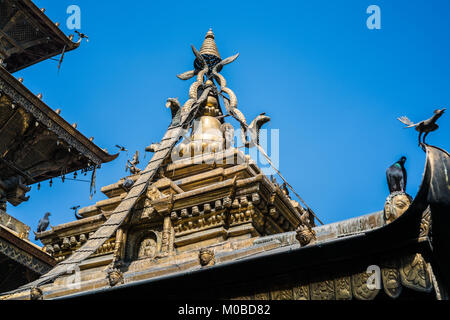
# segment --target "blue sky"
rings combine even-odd
[[[73,3],[81,8],[81,31],[89,36],[89,41],[66,55],[58,75],[55,61],[46,61],[14,74],[25,78],[24,84],[35,93],[42,92],[44,101],[52,108],[61,108],[63,117],[71,123],[77,122],[79,130],[88,137],[94,136],[97,144],[115,153],[114,144],[125,145],[130,151],[139,150],[162,137],[170,121],[170,112],[164,107],[167,97],[177,97],[183,102],[187,99],[190,82],[177,79],[174,75],[191,69],[193,60],[190,43],[199,48],[208,29],[213,28],[218,48],[223,58],[239,52],[239,58],[222,72],[237,95],[240,109],[249,120],[264,111],[273,119],[267,128],[280,129],[280,170],[294,188],[326,224],[380,210],[388,193],[385,169],[403,155],[407,156],[408,192],[414,197],[421,181],[425,157],[423,151],[417,147],[417,133],[411,129],[406,131],[396,117],[406,114],[413,122],[428,118],[437,107],[450,107],[450,20],[448,16],[450,2],[445,0],[423,1],[360,1],[231,1],[202,4],[198,2],[135,1],[130,6],[118,1],[61,1],[40,0],[35,2],[52,20],[61,22],[61,29],[67,34],[74,33],[66,28],[66,8]],[[105,198],[100,191],[101,186],[114,183],[123,176],[127,156],[123,153],[117,160],[103,166],[97,175],[97,195],[89,201],[89,183],[56,180],[52,188],[42,182],[40,192],[33,188],[30,201],[17,207],[8,206],[8,212],[35,229],[39,219],[47,210],[52,213],[51,224],[56,225],[74,220],[70,207],[74,205],[87,206]],[[429,135],[427,143],[450,149],[450,117],[448,113],[439,120],[440,130]],[[381,8],[381,30],[369,30],[366,26],[366,8],[373,3]]]

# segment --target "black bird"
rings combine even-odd
[[[398,191],[405,192],[406,188],[407,180],[407,174],[404,165],[406,161],[406,157],[402,156],[401,159],[389,167],[386,171],[387,181],[390,193]]]
[[[37,233],[35,231],[35,235],[36,237],[38,233],[44,232],[48,227],[50,222],[49,220],[50,212],[46,212],[48,213],[45,213],[44,217],[39,220],[37,228]],[[37,238],[34,239],[37,240]]]
[[[77,33],[79,35],[80,39],[81,42],[81,39],[85,38],[88,43],[89,41],[89,37],[87,35],[76,30],[75,29],[75,33]]]
[[[83,218],[83,216],[82,218],[79,214],[78,216],[78,210],[80,207],[80,205],[72,207],[69,209],[74,210],[74,214],[76,219],[79,220]]]
[[[125,151],[128,152],[128,150],[124,147],[119,145],[115,145],[115,148],[116,146],[119,150],[119,152]]]

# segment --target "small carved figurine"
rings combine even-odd
[[[33,287],[30,291],[30,300],[43,300],[43,292],[40,288],[36,287]]]
[[[136,174],[142,171],[135,166],[140,163],[139,158],[139,151],[136,151],[136,152],[133,156],[132,160],[127,160],[126,170],[125,171],[127,172],[129,168],[131,174]]]
[[[199,253],[199,258],[201,266],[211,266],[215,264],[215,258],[214,251],[213,249],[203,248],[202,248]]]
[[[124,283],[123,275],[121,271],[116,268],[109,268],[107,272],[107,278],[111,287],[112,287],[118,284],[119,283]]]
[[[316,234],[314,230],[310,227],[306,225],[301,224],[296,230],[296,238],[300,243],[301,246],[305,246],[315,241],[316,239]]]
[[[399,217],[408,209],[412,202],[412,197],[407,194],[403,192],[392,192],[386,199],[384,207],[384,218],[387,224],[390,223]]]

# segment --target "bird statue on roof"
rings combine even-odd
[[[75,218],[78,220],[83,219],[83,217],[79,215],[78,214],[78,210],[80,207],[80,205],[76,206],[74,206],[70,208],[70,209],[74,211]]]
[[[181,120],[181,109],[182,111],[181,105],[177,98],[168,98],[166,104],[166,108],[170,108],[171,110],[172,121],[170,126],[176,126],[180,124]]]
[[[40,219],[38,223],[37,230],[38,231],[34,232],[35,236],[35,240],[37,240],[37,235],[40,233],[45,231],[48,227],[50,223],[49,218],[49,217],[51,214],[50,212],[46,212],[43,218]]]
[[[437,130],[440,127],[435,122],[445,113],[446,107],[441,109],[436,109],[432,117],[426,120],[417,123],[413,123],[410,119],[405,116],[396,118],[401,122],[407,126],[404,128],[409,128],[414,127],[419,133],[419,146],[423,146],[425,144],[425,140],[428,134],[433,131]],[[425,134],[422,140],[422,134],[426,133]]]
[[[263,125],[271,120],[267,115],[266,116],[264,111],[254,119],[249,126],[244,125],[246,124],[241,123],[241,139],[245,146],[245,147],[250,148],[256,146],[254,145],[259,145],[260,130]],[[249,136],[250,138],[247,137]]]
[[[390,193],[397,192],[406,192],[407,177],[407,173],[404,165],[406,161],[406,157],[402,156],[399,160],[389,167],[387,168],[386,173],[387,181]]]
[[[153,143],[151,144],[145,148],[145,151],[148,152],[153,152],[151,153],[157,152],[160,146],[160,143]]]

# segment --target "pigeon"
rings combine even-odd
[[[48,213],[45,213],[44,217],[39,220],[37,228],[37,233],[35,232],[36,237],[37,235],[38,234],[45,231],[48,227],[50,222],[49,220],[50,212],[46,212]],[[37,238],[34,239],[37,240]]]
[[[406,188],[407,180],[407,174],[404,165],[406,161],[406,157],[402,156],[401,159],[389,167],[386,172],[387,181],[390,193],[397,192],[405,192]]]
[[[134,183],[134,181],[130,179],[125,179],[124,183],[123,181],[123,186],[127,191],[130,190],[131,186],[132,187]]]

